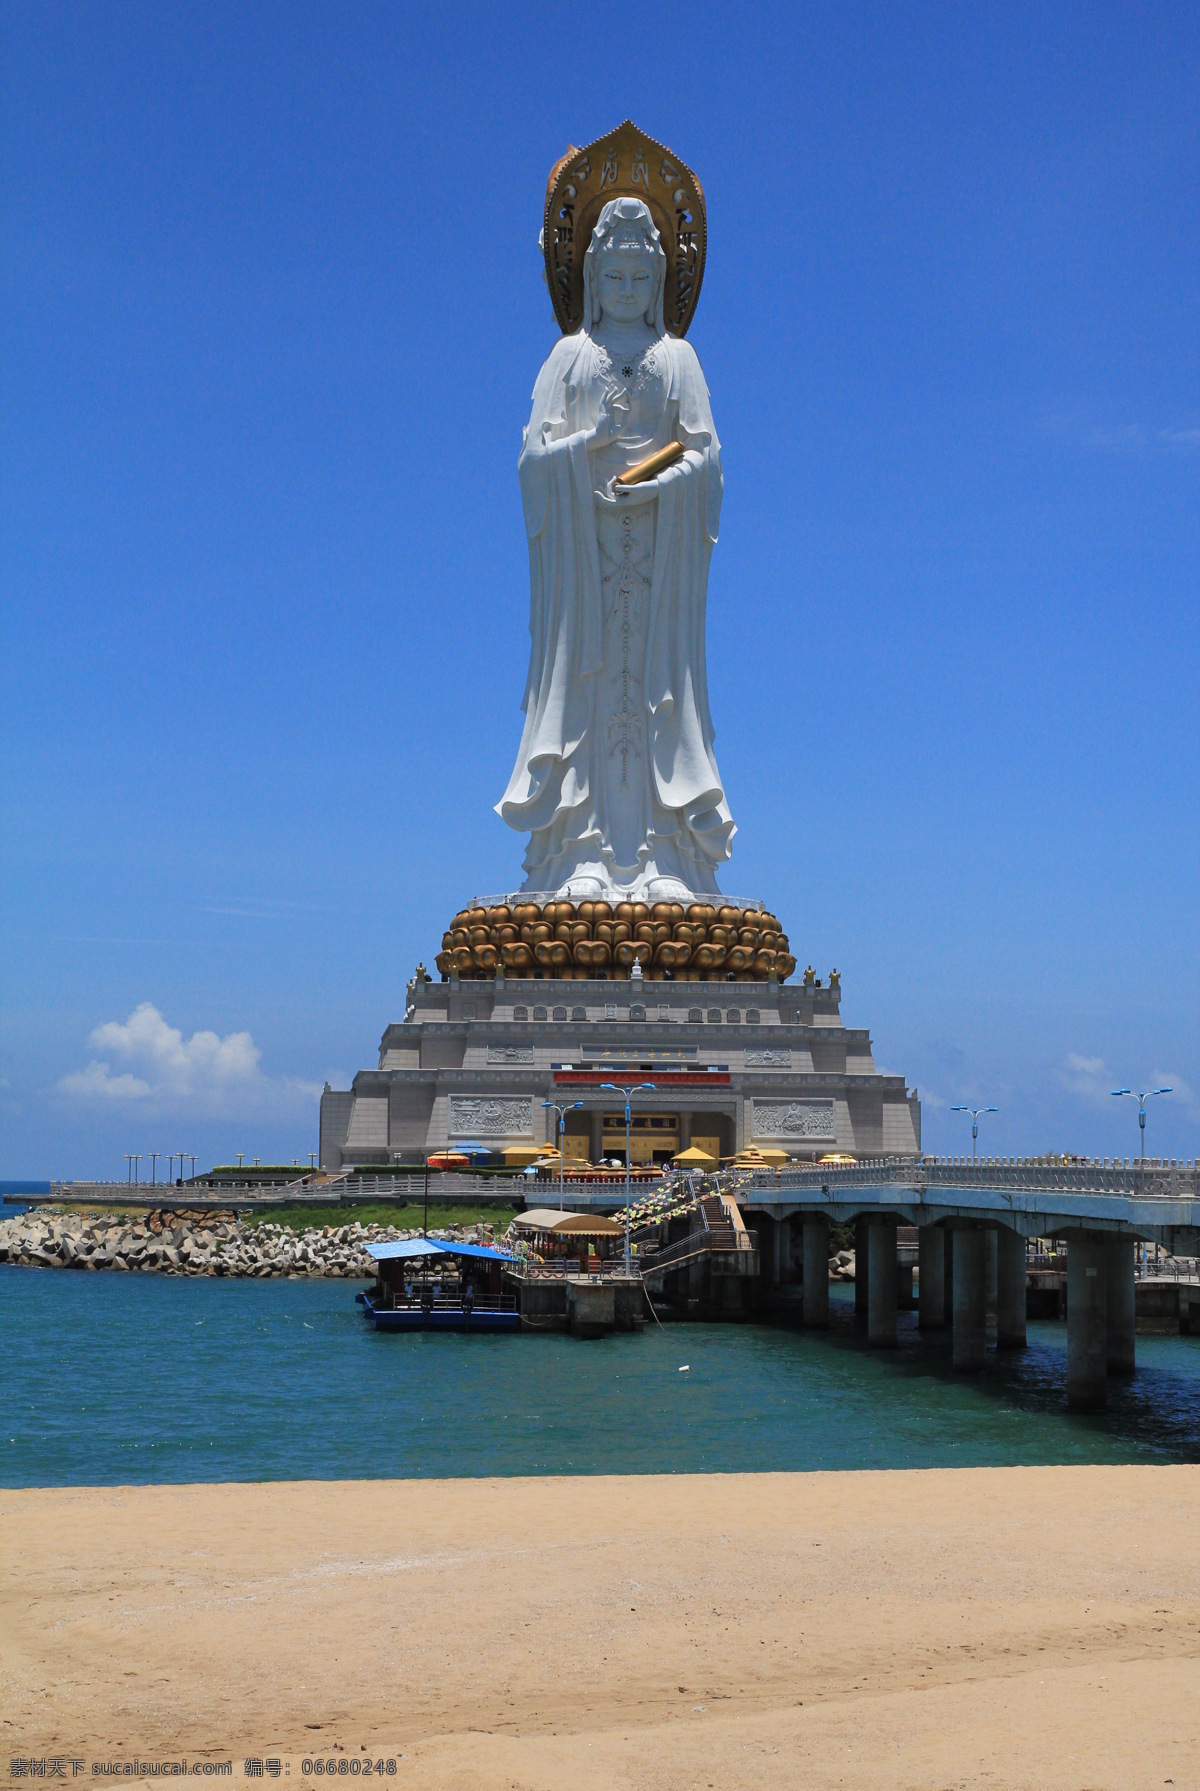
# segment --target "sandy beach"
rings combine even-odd
[[[20,1757],[75,1757],[90,1762],[168,1755],[201,1761],[278,1755],[298,1779],[306,1756],[396,1757],[399,1775],[429,1786],[541,1787],[1132,1787],[1200,1785],[1200,1467],[1173,1466],[782,1475],[312,1483],[0,1492],[0,1772]]]

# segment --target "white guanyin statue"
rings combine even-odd
[[[666,259],[649,207],[629,195],[603,205],[583,261],[583,327],[559,340],[539,374],[519,462],[531,579],[531,654],[524,702],[525,722],[514,771],[497,811],[512,828],[530,833],[525,888],[576,899],[631,895],[668,900],[717,892],[716,868],[728,858],[734,830],[716,762],[707,690],[705,626],[709,560],[718,532],[722,493],[720,451],[704,378],[695,351],[663,324]],[[630,487],[614,486],[614,478],[672,442],[686,452],[656,477]]]

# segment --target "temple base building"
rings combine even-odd
[[[633,1164],[664,1163],[691,1146],[723,1159],[750,1145],[778,1150],[803,1163],[831,1155],[917,1155],[920,1150],[920,1104],[903,1079],[876,1071],[868,1031],[843,1025],[837,974],[826,983],[652,981],[635,976],[602,980],[504,977],[412,981],[404,1020],[388,1026],[381,1039],[378,1068],[360,1070],[348,1092],[325,1088],[320,1113],[321,1168],[422,1166],[429,1154],[460,1143],[484,1144],[498,1154],[557,1141],[557,1116],[543,1101],[583,1103],[566,1115],[565,1158],[567,1167],[625,1157],[624,1101],[601,1085],[653,1081],[654,1089],[635,1096],[630,1154]]]

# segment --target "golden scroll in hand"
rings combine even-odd
[[[613,485],[626,487],[650,480],[677,461],[685,452],[684,445],[676,441],[666,445],[613,479]]]

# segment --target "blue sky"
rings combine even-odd
[[[516,749],[527,651],[528,573],[514,463],[534,377],[556,334],[535,248],[546,174],[556,155],[630,116],[693,164],[709,198],[709,263],[693,330],[724,448],[726,500],[709,593],[709,658],[717,752],[739,832],[724,887],[771,902],[803,962],[842,971],[844,1018],[872,1030],[878,1062],[921,1088],[927,1149],[970,1148],[955,1101],[995,1102],[983,1138],[995,1149],[1136,1150],[1135,1115],[1107,1092],[1122,1082],[1174,1081],[1151,1120],[1151,1146],[1189,1157],[1200,1149],[1200,334],[1197,330],[1200,14],[1194,5],[795,5],[578,15],[562,8],[8,2],[3,42],[3,534],[0,1176],[121,1173],[126,1150],[295,1158],[316,1147],[316,1089],[373,1062],[383,1024],[402,1015],[404,983],[464,898],[517,881],[523,843],[492,814]]]

